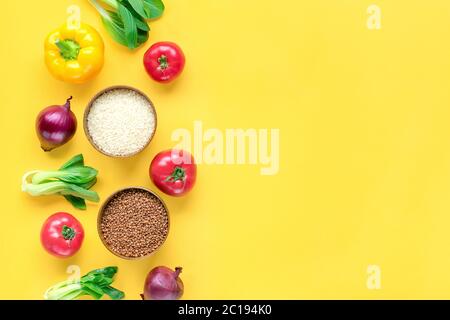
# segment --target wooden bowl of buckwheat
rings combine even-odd
[[[129,187],[118,191],[111,195],[105,202],[101,208],[98,215],[98,231],[100,238],[107,249],[117,256],[126,259],[138,259],[150,256],[160,248],[166,240],[168,235],[170,226],[169,215],[167,207],[161,198],[151,191],[141,187]]]

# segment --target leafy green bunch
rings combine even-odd
[[[148,19],[155,19],[161,16],[165,8],[162,0],[89,0],[99,13],[102,19],[103,24],[106,30],[116,42],[131,49],[137,48],[147,41],[149,37],[150,28],[147,22]],[[106,8],[102,4],[106,5]]]
[[[114,280],[114,277],[118,270],[118,268],[114,266],[93,270],[79,279],[79,281],[73,280],[67,280],[59,283],[49,288],[44,295],[44,300],[75,300],[83,296],[91,296],[97,300],[102,298],[105,294],[114,300],[119,300],[124,298],[125,294],[121,291],[111,286]]]
[[[99,197],[97,193],[89,189],[96,184],[98,171],[95,169],[84,165],[84,160],[83,155],[79,154],[68,161],[58,170],[52,171],[31,171],[26,173],[22,179],[22,191],[26,192],[33,196],[54,195],[62,195],[76,208],[82,210],[86,210],[86,200],[94,202],[99,202]]]

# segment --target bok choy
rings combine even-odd
[[[59,170],[51,171],[31,171],[26,173],[22,179],[22,191],[26,192],[33,196],[55,195],[55,194],[64,196],[76,209],[86,210],[86,200],[94,202],[99,202],[99,196],[95,191],[89,190],[97,181],[98,170],[84,165],[84,158],[81,154],[74,157],[64,164]]]
[[[105,294],[114,300],[119,300],[124,298],[125,294],[121,291],[111,286],[112,282],[114,281],[114,277],[119,268],[115,267],[108,267],[94,270],[85,275],[78,280],[67,280],[59,283],[51,287],[45,292],[44,297],[45,300],[75,300],[83,296],[91,296],[97,300],[102,298]]]
[[[162,0],[89,0],[92,5],[100,14],[104,27],[113,39],[120,44],[131,49],[137,48],[148,40],[150,28],[146,20],[159,18],[162,14],[165,8]]]

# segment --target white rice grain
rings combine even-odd
[[[98,148],[107,154],[115,156],[128,156],[134,154],[143,149],[151,138],[155,130],[155,116],[147,99],[136,91],[127,89],[114,89],[104,93],[93,102],[87,117],[87,126],[88,132],[94,143]]]

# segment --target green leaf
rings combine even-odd
[[[82,188],[76,185],[67,183],[62,181],[54,181],[37,184],[28,183],[27,181],[24,181],[22,185],[22,191],[26,192],[33,196],[39,196],[59,194],[62,195],[71,195],[88,200],[94,202],[99,202],[99,197],[97,193],[93,191]]]
[[[87,295],[91,296],[95,299],[101,299],[105,293],[106,294],[115,300],[121,299],[125,296],[123,292],[112,287],[113,278],[119,269],[115,266],[97,269],[90,272],[82,277],[79,282],[68,281],[68,280],[58,283],[50,288],[45,292],[44,297],[47,300],[71,300],[78,299],[80,296]]]
[[[91,275],[92,278],[91,281],[92,282],[101,287],[103,287],[111,285],[113,281],[113,279],[101,274],[96,274],[98,275]]]
[[[88,288],[98,294],[100,297],[103,296],[104,293],[102,288],[96,284],[92,282],[86,282],[88,283],[83,283],[83,289]]]
[[[145,20],[133,7],[127,0],[124,0],[122,3],[130,12],[133,16],[137,27],[140,30],[146,31],[150,31],[150,28]],[[117,17],[118,18],[113,18],[119,20],[121,25],[123,26],[123,24],[120,18],[114,13]],[[142,1],[144,0],[140,0],[138,1]]]
[[[148,18],[151,19],[155,19],[160,17],[163,13],[165,9],[165,7],[162,1],[163,0],[143,0],[144,2],[144,7]]]
[[[105,294],[109,296],[112,300],[120,300],[124,298],[125,296],[124,292],[121,291],[115,288],[110,286],[107,286],[102,288]]]
[[[100,294],[97,292],[86,286],[83,286],[82,290],[86,296],[87,295],[88,295],[92,297],[96,300],[98,300],[102,298],[104,293]]]
[[[114,19],[112,15],[108,18],[106,18],[102,16],[102,21],[104,26],[106,30],[115,41],[120,44],[124,46],[127,46],[127,42],[125,38],[125,33],[122,22],[121,23],[120,19],[114,12],[114,15],[116,15],[120,22],[120,24]]]
[[[98,170],[88,166],[84,166],[82,167],[71,167],[67,169],[60,171],[61,172],[68,175],[70,178],[70,174],[71,175],[78,178],[77,179],[73,179],[73,181],[67,181],[72,183],[83,184],[88,183],[94,179],[95,179],[98,174]],[[66,181],[62,178],[60,178],[61,180]]]
[[[97,193],[93,191],[82,188],[77,186],[73,184],[65,183],[65,185],[59,193],[59,194],[64,195],[72,195],[78,197],[94,202],[99,202],[99,197]],[[60,182],[63,183],[65,182]]]
[[[78,186],[85,189],[89,189],[96,184],[97,180],[97,178],[95,178],[90,181],[86,183],[82,184],[78,184]]]
[[[99,13],[101,17],[104,26],[106,30],[115,41],[122,45],[127,46],[127,43],[125,37],[125,33],[123,27],[123,23],[115,12],[107,10],[100,5],[98,1],[94,0],[89,0],[89,1]]]
[[[121,19],[117,13],[112,11],[107,10],[108,13],[110,18],[116,25],[122,29],[124,28],[123,23]]]
[[[106,9],[100,5],[98,1],[94,0],[89,0],[96,10],[100,13],[103,25],[114,41],[133,50],[145,42],[146,42],[149,36],[148,33],[150,29],[144,18],[135,10],[128,0],[108,0],[103,2],[109,4],[112,9],[117,10],[117,12]],[[149,5],[144,2],[144,7],[149,11]],[[137,8],[136,6],[137,1],[134,5]],[[147,11],[144,12],[146,16]]]
[[[145,9],[144,2],[143,0],[128,0],[125,2],[128,2],[137,14],[139,14],[142,18],[146,19],[150,19],[149,18]]]
[[[101,273],[87,273],[81,280],[80,278],[81,283],[93,282],[100,286],[107,285],[111,284],[112,280],[112,278],[110,278],[106,275]]]
[[[114,276],[118,271],[118,267],[114,266],[104,267],[106,268],[97,269],[93,270],[86,275],[86,276],[91,275],[96,275],[101,274],[109,278],[113,278]]]
[[[85,200],[81,198],[70,195],[64,195],[65,199],[70,202],[73,206],[75,208],[81,210],[86,210],[87,208]]]
[[[141,31],[143,30],[138,30],[138,46],[141,45],[147,41],[149,37],[149,32]]]
[[[83,166],[84,166],[84,158],[82,154],[81,154],[74,156],[74,157],[61,166],[59,170],[62,170],[67,169],[72,167]]]
[[[133,16],[129,10],[123,5],[119,3],[118,8],[118,13],[122,21],[124,26],[125,38],[127,45],[128,48],[133,49],[137,47],[137,32],[138,34],[137,28],[134,17]]]
[[[32,179],[32,184],[39,184],[51,180],[57,179],[66,182],[76,184],[83,184],[87,183],[96,178],[98,171],[94,168],[83,166],[85,167],[70,167],[62,171],[40,171],[35,174]]]
[[[142,30],[143,31],[147,32],[150,31],[150,27],[149,26],[142,18],[134,17],[137,28],[139,29],[138,32]],[[139,33],[138,36],[139,38]]]

